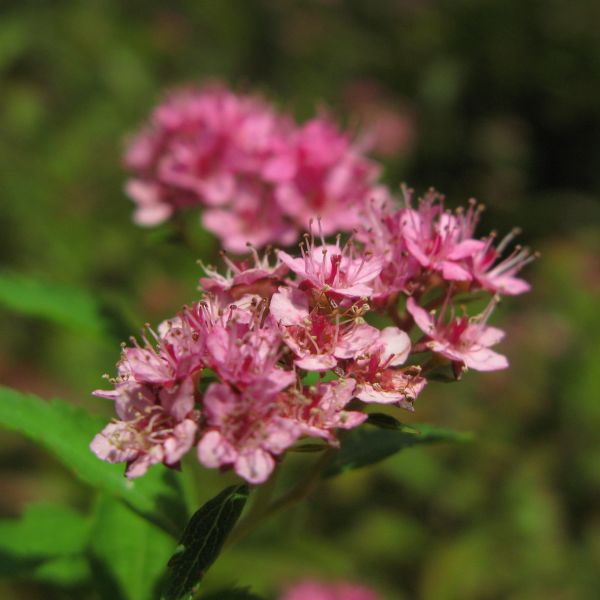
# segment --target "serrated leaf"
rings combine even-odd
[[[165,563],[173,550],[174,540],[169,536],[138,515],[134,514],[122,503],[108,496],[101,496],[96,506],[94,523],[91,538],[91,563],[97,590],[105,600],[155,600],[158,596],[161,578]]]
[[[46,401],[32,394],[26,394],[13,389],[0,386],[0,425],[22,434],[50,451],[84,483],[105,491],[123,500],[134,510],[174,535],[181,531],[181,518],[185,519],[185,509],[179,492],[173,484],[173,474],[162,467],[154,467],[144,477],[134,481],[127,480],[123,474],[123,465],[111,465],[100,460],[90,451],[89,445],[94,435],[105,426],[104,420],[61,400]]]
[[[62,284],[46,282],[27,275],[4,272],[0,272],[0,304],[13,311],[26,315],[43,318],[57,324],[78,332],[101,338],[105,335],[107,329],[98,304],[93,296],[80,289]]]
[[[346,471],[367,466],[380,461],[406,448],[421,444],[429,444],[437,442],[462,442],[472,440],[472,435],[426,425],[414,424],[415,433],[402,430],[380,429],[373,429],[368,426],[359,427],[348,432],[343,439],[341,448],[325,471],[325,476],[333,476]]]
[[[226,539],[240,516],[249,494],[249,489],[247,485],[238,485],[229,487],[203,505],[193,516],[186,527],[177,550],[169,560],[167,582],[163,598],[167,600],[187,600],[208,569],[217,558]]]

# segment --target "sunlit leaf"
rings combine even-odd
[[[463,442],[471,439],[471,435],[425,425],[411,425],[416,431],[373,428],[366,426],[360,427],[348,432],[343,439],[341,448],[325,471],[325,476],[332,476],[350,470],[367,466],[380,461],[406,448],[421,444],[429,444],[437,442]]]
[[[133,513],[122,503],[113,498],[102,496],[96,507],[94,523],[91,534],[91,561],[96,587],[106,600],[155,600],[159,595],[160,578],[164,570],[164,566],[173,550],[176,542],[172,538],[139,516]]]
[[[26,509],[23,515],[17,519],[6,519],[0,521],[0,553],[9,554],[16,556],[40,558],[47,558],[79,553],[84,550],[88,537],[88,521],[81,515],[75,511],[65,506],[49,504],[31,504]]]
[[[183,534],[177,551],[168,562],[169,571],[164,594],[164,600],[181,600],[188,599],[194,588],[200,581],[207,570],[217,558],[226,539],[241,514],[249,494],[249,488],[245,485],[237,485],[228,487],[201,507],[192,517]]]
[[[50,451],[82,481],[94,487],[105,491],[123,500],[133,509],[175,535],[181,530],[181,520],[185,518],[185,509],[182,504],[181,493],[176,487],[173,474],[162,467],[154,467],[144,477],[132,482],[123,476],[123,466],[108,464],[98,459],[89,449],[89,444],[93,437],[105,424],[103,419],[93,416],[81,409],[60,400],[46,401],[36,396],[0,386],[0,425],[23,435]]]
[[[13,311],[26,315],[42,318],[80,333],[91,335],[95,337],[104,337],[106,330],[106,325],[102,317],[98,303],[93,296],[80,289],[54,282],[50,283],[33,277],[14,273],[0,272],[0,304]]]

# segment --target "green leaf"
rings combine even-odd
[[[133,513],[122,503],[107,496],[101,496],[96,507],[94,524],[92,530],[90,556],[95,583],[102,597],[108,600],[153,600],[159,597],[160,578],[164,570],[164,566],[172,552],[175,542],[172,538],[139,516]]]
[[[327,371],[323,373],[314,371],[308,371],[302,380],[303,385],[310,386],[335,380],[339,378],[334,371]]]
[[[17,557],[42,558],[50,558],[83,552],[87,543],[89,531],[89,524],[85,517],[65,506],[39,503],[29,505],[20,519],[0,520],[0,553],[7,554]]]
[[[419,432],[413,427],[404,424],[391,415],[384,413],[369,413],[366,423],[384,429],[386,429],[407,432],[408,433],[418,434]]]
[[[171,558],[168,564],[169,570],[164,596],[164,600],[187,600],[208,569],[218,557],[224,542],[241,514],[249,494],[249,489],[247,485],[237,485],[228,487],[201,507],[193,516],[185,529],[176,553]]]
[[[11,310],[25,315],[43,318],[47,320],[80,333],[84,333],[94,337],[103,337],[107,329],[98,304],[94,297],[80,289],[61,284],[42,281],[30,276],[5,272],[0,272],[0,304]]]
[[[79,586],[90,581],[91,577],[89,562],[84,555],[73,555],[46,560],[27,575],[27,579],[49,583],[60,587]]]
[[[89,521],[75,511],[65,506],[46,504],[30,504],[20,518],[0,521],[0,576],[13,578],[18,577],[34,580],[59,583],[61,585],[73,585],[85,580],[87,575],[87,563],[82,559],[89,537]]]
[[[373,429],[369,427],[359,427],[348,432],[343,439],[341,448],[334,457],[325,472],[325,476],[333,476],[346,471],[367,466],[380,461],[404,449],[420,444],[428,444],[438,442],[462,442],[472,440],[472,435],[426,425],[412,425],[418,431],[412,432],[401,429],[397,430],[389,429]]]
[[[46,401],[34,395],[0,386],[0,425],[22,434],[51,452],[82,481],[94,487],[105,491],[123,500],[134,510],[176,536],[179,532],[186,516],[181,494],[175,483],[174,474],[163,467],[153,467],[144,477],[134,481],[127,480],[123,475],[124,469],[122,465],[111,465],[100,460],[90,451],[89,445],[94,435],[100,431],[105,424],[104,419],[93,416],[81,409],[60,400]]]

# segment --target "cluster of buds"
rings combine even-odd
[[[244,253],[247,241],[259,248],[271,243],[290,245],[305,231],[312,215],[319,214],[325,235],[340,231],[349,231],[359,225],[359,210],[369,198],[386,196],[386,189],[376,184],[380,168],[365,157],[363,145],[355,142],[324,114],[300,125],[259,97],[236,94],[221,85],[214,84],[201,88],[189,88],[174,92],[154,110],[146,127],[130,141],[125,157],[125,166],[132,175],[126,186],[126,192],[136,204],[135,219],[138,224],[149,226],[160,224],[185,207],[202,207],[203,226],[216,235],[227,251]]]
[[[467,368],[484,371],[506,368],[507,359],[490,348],[503,338],[503,331],[486,324],[501,294],[520,294],[529,286],[515,274],[533,257],[518,247],[506,259],[501,256],[511,236],[494,246],[495,237],[473,238],[480,210],[472,203],[467,210],[448,211],[441,196],[432,190],[415,204],[410,191],[405,190],[405,206],[396,209],[382,202],[369,203],[360,228],[343,243],[339,235],[333,244],[326,241],[319,221],[315,237],[312,223],[295,257],[283,251],[261,258],[253,247],[247,259],[237,262],[225,257],[227,271],[223,276],[209,266],[200,281],[203,298],[142,337],[143,343],[124,347],[113,389],[95,394],[115,400],[117,418],[92,440],[92,451],[108,462],[126,462],[128,477],[137,477],[155,462],[177,467],[182,456],[195,446],[199,462],[206,466],[233,470],[250,483],[259,484],[267,479],[284,453],[305,437],[321,438],[323,445],[338,446],[340,431],[357,427],[367,419],[366,407],[373,404],[387,404],[410,410],[427,382],[429,370],[446,363],[458,377]],[[470,316],[456,303],[473,292],[489,296],[489,303],[481,314]],[[389,325],[382,328],[371,325],[374,312],[389,316]]]

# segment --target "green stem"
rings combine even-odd
[[[236,528],[229,537],[226,543],[226,547],[232,546],[255,529],[263,522],[275,514],[299,502],[311,494],[317,486],[324,469],[335,453],[336,449],[328,448],[322,455],[309,471],[306,477],[290,490],[277,499],[266,506],[261,502],[262,506],[257,508],[258,500],[248,515]]]

